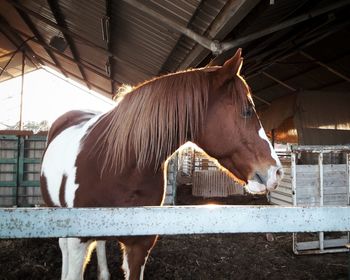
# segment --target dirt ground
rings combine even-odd
[[[275,241],[267,241],[265,234],[216,234],[214,235],[169,236],[161,236],[158,241],[149,258],[145,271],[145,280],[156,279],[183,279],[187,280],[226,279],[283,279],[287,280],[308,279],[339,279],[350,279],[348,273],[350,254],[343,253],[319,255],[295,256],[292,251],[292,234],[274,234]],[[18,240],[0,240],[0,279],[60,279],[61,257],[57,239],[22,239]],[[178,204],[198,204],[212,202],[223,204],[266,204],[266,199],[262,196],[232,197],[218,200],[212,199],[201,199],[190,197],[188,189],[184,188],[178,194]],[[123,279],[123,274],[120,268],[121,260],[117,243],[110,241],[107,245],[108,263],[111,274],[111,279]],[[85,273],[85,279],[97,279],[96,257],[94,253]]]

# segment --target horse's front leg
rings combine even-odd
[[[108,268],[107,260],[106,255],[106,241],[103,241],[101,240],[96,242],[96,251],[98,263],[98,280],[109,280],[110,278],[110,274]]]
[[[59,246],[61,250],[62,256],[62,267],[61,276],[61,280],[65,280],[68,272],[68,244],[67,238],[59,238]]]
[[[125,279],[128,280],[142,280],[144,272],[145,265],[147,261],[148,256],[156,241],[157,236],[144,236],[142,237],[133,237],[127,238],[120,240],[123,253],[123,263],[122,267],[124,271]]]
[[[66,273],[64,280],[79,280],[83,279],[84,270],[85,266],[90,258],[90,255],[93,248],[91,247],[89,251],[89,247],[93,241],[89,240],[86,242],[81,241],[79,238],[67,238],[66,248],[68,249],[68,260],[66,264],[65,271],[62,271],[62,276]]]

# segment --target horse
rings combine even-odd
[[[246,185],[248,191],[254,193],[263,193],[274,190],[282,179],[283,173],[281,164],[265,133],[257,115],[248,85],[240,75],[243,60],[240,48],[232,58],[226,61],[223,66],[210,66],[163,75],[152,79],[132,88],[117,99],[115,107],[106,113],[100,114],[82,111],[71,111],[58,118],[53,124],[48,134],[47,146],[43,158],[40,181],[42,196],[48,207],[118,207],[161,206],[164,198],[164,180],[165,160],[187,141],[195,143],[210,156],[216,159],[225,170],[238,181]],[[155,244],[157,236],[116,237],[115,238],[121,245],[123,256],[123,267],[125,279],[143,279],[145,265],[149,254]],[[62,279],[82,279],[86,262],[96,239],[70,238],[59,238],[59,244],[62,254]],[[107,266],[104,237],[97,239],[96,246],[99,270],[99,279],[109,279],[110,275]]]

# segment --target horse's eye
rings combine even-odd
[[[253,114],[253,108],[251,106],[247,106],[249,107],[244,108],[242,112],[242,117],[247,118],[251,118]]]

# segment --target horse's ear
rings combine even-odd
[[[229,80],[233,79],[234,76],[238,75],[242,66],[243,60],[241,56],[242,50],[243,49],[239,48],[233,57],[226,61],[219,71],[218,70],[219,78],[221,84]]]

